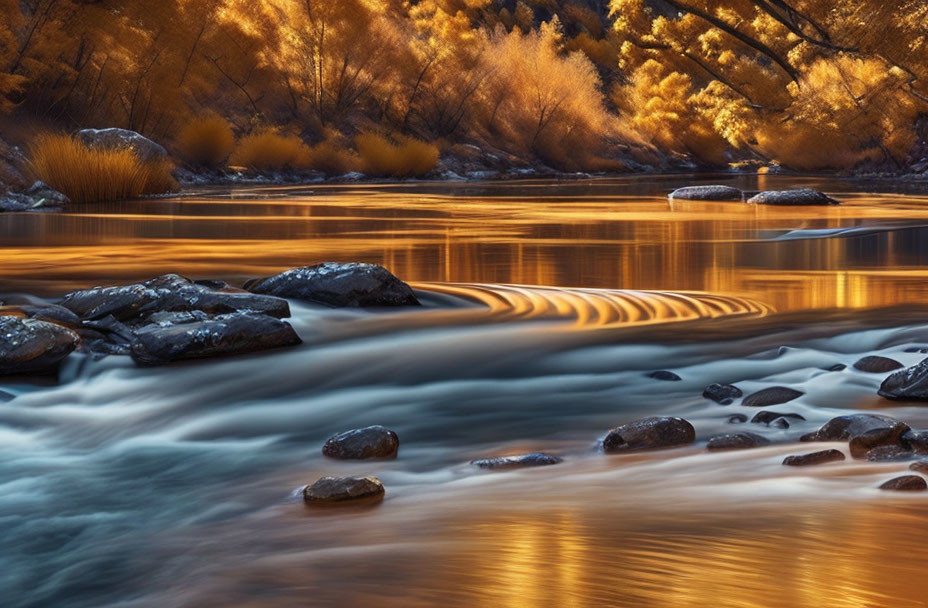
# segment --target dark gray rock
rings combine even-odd
[[[912,451],[907,450],[900,446],[896,445],[884,445],[869,450],[866,454],[867,460],[875,462],[902,461],[914,459],[915,455]]]
[[[707,449],[711,451],[741,449],[752,448],[770,444],[768,439],[757,434],[748,432],[742,432],[743,433],[723,434],[714,436],[709,439]]]
[[[63,207],[70,203],[69,198],[62,193],[52,188],[42,181],[36,181],[23,193],[32,199],[36,206],[51,207]]]
[[[149,314],[163,312],[184,312],[199,311],[211,315],[239,312],[254,312],[281,318],[290,315],[289,304],[281,298],[259,295],[239,290],[215,290],[175,274],[167,274],[142,283],[116,287],[100,287],[72,292],[61,299],[60,304],[85,320],[94,320],[112,315],[118,321],[145,320]]]
[[[395,432],[382,426],[376,425],[358,429],[351,430],[337,434],[327,440],[322,450],[325,456],[338,459],[366,459],[377,458],[381,459],[396,458],[400,440]]]
[[[707,399],[714,401],[722,405],[730,405],[735,399],[740,398],[743,394],[739,388],[733,385],[727,384],[716,384],[708,385],[703,391],[702,396]]]
[[[909,347],[904,350],[905,353],[913,353],[928,354],[928,347]]]
[[[747,202],[751,204],[789,206],[820,205],[834,205],[841,204],[837,201],[821,192],[806,188],[802,189],[797,189],[777,191],[763,191],[749,198]]]
[[[896,372],[887,377],[882,383],[878,392],[883,397],[894,400],[911,401],[923,401],[928,400],[928,359],[924,359],[914,366]]]
[[[748,421],[748,417],[743,414],[734,414],[729,417],[728,420],[729,423],[736,424],[746,423]]]
[[[792,419],[798,421],[805,421],[806,419],[801,415],[794,413],[784,413],[764,410],[757,413],[751,420],[752,423],[769,425],[779,419]]]
[[[303,495],[306,503],[314,505],[325,505],[352,502],[372,502],[381,500],[385,493],[384,487],[378,478],[371,476],[365,477],[324,477],[303,489]]]
[[[81,327],[81,321],[79,317],[69,310],[61,306],[53,304],[10,304],[12,305],[0,306],[0,315],[7,315],[18,316],[47,322],[63,326],[73,330]]]
[[[892,425],[868,430],[851,438],[849,442],[850,453],[853,458],[863,458],[867,457],[867,453],[874,448],[885,446],[902,447],[901,435],[908,431],[909,427],[902,423],[897,423]]]
[[[14,399],[15,395],[12,394],[2,390],[0,390],[0,403],[3,403],[8,402]]]
[[[142,162],[149,162],[162,160],[168,158],[168,153],[164,147],[134,131],[116,128],[109,128],[105,129],[84,129],[77,132],[74,137],[90,148],[113,150],[129,149],[135,153]]]
[[[840,363],[833,365],[825,369],[825,371],[835,372],[844,371],[847,367],[847,365]]]
[[[892,491],[924,491],[928,488],[928,484],[923,477],[915,475],[904,475],[892,479],[880,485],[878,489]]]
[[[245,283],[245,288],[254,293],[309,301],[333,307],[375,307],[418,306],[419,302],[410,287],[381,266],[377,265],[356,263],[335,263],[331,262],[289,270],[273,277],[252,280]]]
[[[680,376],[673,372],[665,370],[658,370],[646,374],[647,377],[650,378],[663,381],[681,381],[682,379]]]
[[[803,441],[849,441],[870,431],[875,430],[886,429],[889,434],[899,437],[909,429],[907,425],[887,416],[876,414],[851,414],[837,417],[830,420],[817,431],[801,437]]]
[[[47,322],[10,316],[0,316],[0,375],[6,375],[36,373],[48,373],[56,370],[61,361],[76,349],[80,341],[79,335],[69,329]]]
[[[215,316],[207,320],[165,327],[155,324],[146,326],[135,332],[131,347],[131,355],[137,364],[151,366],[186,360],[245,354],[270,349],[301,344],[301,340],[289,324],[276,318],[265,315],[244,313]]]
[[[803,395],[804,393],[787,387],[775,386],[754,393],[744,398],[742,405],[749,407],[763,407],[782,404],[793,400]]]
[[[908,430],[900,436],[901,444],[906,448],[920,455],[928,455],[928,431],[924,430]]]
[[[886,357],[878,356],[866,356],[854,363],[853,367],[858,370],[870,373],[887,373],[904,367],[900,362]]]
[[[788,466],[805,466],[822,464],[832,462],[843,461],[846,459],[844,454],[838,450],[834,449],[830,449],[799,455],[792,455],[785,458],[782,464]]]
[[[743,197],[742,191],[734,187],[722,185],[702,185],[698,186],[690,186],[676,189],[667,196],[672,200],[677,199],[683,200],[706,201],[741,201]]]
[[[603,447],[605,451],[611,453],[647,449],[666,448],[690,444],[695,441],[695,429],[689,422],[681,418],[673,417],[649,417],[612,429],[603,441]]]
[[[507,469],[528,467],[547,466],[557,464],[563,461],[561,458],[543,453],[534,452],[513,456],[501,457],[473,460],[471,464],[480,468],[487,469]]]

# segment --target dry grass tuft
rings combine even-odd
[[[312,150],[298,137],[290,135],[281,135],[273,129],[267,129],[245,137],[240,140],[230,158],[230,164],[258,171],[276,171],[308,168],[311,164]]]
[[[205,167],[218,167],[229,157],[235,146],[235,137],[229,122],[213,112],[205,115],[192,119],[183,126],[178,135],[176,140],[178,154],[182,160],[194,166]]]
[[[356,136],[355,141],[365,172],[374,175],[394,177],[425,176],[436,167],[439,159],[439,150],[435,145],[407,137],[398,137],[396,143],[385,137],[375,133],[368,132]]]

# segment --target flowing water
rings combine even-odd
[[[0,292],[55,296],[77,287],[130,282],[167,272],[237,281],[323,260],[379,262],[415,286],[425,305],[422,309],[383,311],[334,310],[293,302],[293,322],[303,346],[252,356],[140,370],[124,357],[68,359],[58,382],[0,378],[0,488],[0,604],[7,606],[656,606],[924,606],[928,597],[928,497],[875,490],[908,464],[853,461],[802,469],[782,467],[783,456],[816,448],[794,441],[841,412],[879,410],[928,429],[928,409],[876,397],[883,375],[824,369],[877,352],[913,365],[925,355],[905,351],[928,342],[928,198],[885,184],[774,177],[715,177],[749,189],[816,186],[846,201],[840,208],[770,208],[731,203],[667,202],[666,191],[698,178],[654,177],[587,181],[215,189],[174,198],[81,208],[61,215],[0,215]],[[595,445],[610,427],[648,415],[680,415],[695,423],[698,442],[689,448],[607,457]],[[778,383],[806,393],[775,410],[808,418],[788,429],[727,422],[731,415],[757,410],[709,402],[700,393],[711,382],[736,382],[746,393]],[[377,474],[388,490],[377,506],[310,511],[301,502],[299,488],[325,474]],[[401,436],[400,456],[396,461],[344,462],[323,459],[320,446],[333,432],[381,423]],[[503,472],[477,471],[470,459],[542,450],[564,457],[558,466]],[[707,436],[749,429],[777,442],[748,452],[706,453]],[[674,370],[683,381],[663,382],[644,375],[658,369]]]

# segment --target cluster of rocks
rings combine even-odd
[[[743,191],[734,187],[722,185],[701,185],[684,187],[675,190],[669,194],[669,200],[712,201],[720,202],[737,201],[743,201],[750,204],[784,206],[836,205],[841,203],[819,191],[807,188],[771,191]]]
[[[66,196],[40,181],[32,181],[25,177],[29,174],[28,167],[28,161],[19,149],[9,145],[0,138],[0,212],[16,212],[29,211],[46,212],[59,211],[69,202]]]
[[[242,289],[220,281],[196,281],[171,273],[140,283],[115,287],[100,287],[72,292],[53,303],[29,297],[6,297],[0,309],[0,375],[53,373],[64,358],[79,349],[94,356],[129,355],[140,365],[160,365],[180,361],[243,354],[300,344],[300,338],[284,318],[291,316],[287,297],[335,307],[387,307],[419,305],[413,290],[381,266],[355,263],[327,263],[290,270],[272,277],[251,281]]]

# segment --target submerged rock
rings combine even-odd
[[[384,487],[378,478],[371,476],[365,477],[324,477],[302,489],[305,503],[322,505],[361,501],[376,501],[382,499],[385,493]]]
[[[245,283],[245,288],[253,293],[305,300],[333,307],[375,307],[416,306],[420,304],[410,287],[381,266],[371,264],[330,262],[289,270],[273,277],[252,280]]]
[[[323,454],[328,457],[338,459],[347,459],[396,458],[400,440],[395,432],[382,426],[377,425],[346,431],[335,435],[327,440],[322,449]]]
[[[788,419],[792,419],[798,421],[805,421],[806,419],[801,415],[794,413],[783,413],[763,410],[757,413],[751,420],[752,423],[769,425],[777,420]]]
[[[708,386],[703,391],[702,396],[723,405],[728,405],[733,403],[734,399],[740,398],[743,394],[739,388],[730,384],[719,384],[715,383]]]
[[[928,473],[928,460],[920,460],[910,464],[909,468],[914,471],[916,471],[924,473]]]
[[[847,365],[840,363],[839,363],[826,368],[825,367],[825,371],[834,372],[844,371],[847,367]]]
[[[924,359],[914,366],[893,373],[883,381],[878,392],[883,397],[894,400],[904,400],[923,401],[928,400],[928,359]]]
[[[301,340],[289,324],[271,316],[244,313],[215,316],[207,320],[164,327],[156,324],[148,325],[137,331],[131,344],[131,355],[137,364],[151,366],[186,360],[245,354],[275,348],[300,344]]]
[[[902,423],[898,423],[888,426],[870,429],[851,438],[849,444],[851,456],[855,458],[865,458],[870,450],[880,447],[888,446],[902,448],[901,435],[910,429],[908,426]]]
[[[807,466],[827,463],[832,462],[843,461],[847,458],[841,451],[834,449],[820,451],[799,455],[792,455],[785,458],[782,464],[788,466]]]
[[[693,186],[683,187],[675,190],[668,195],[671,200],[678,199],[683,200],[706,201],[741,201],[743,197],[742,191],[734,187],[722,185],[702,185],[698,186]]]
[[[908,449],[920,455],[928,454],[928,431],[922,430],[908,430],[900,436],[901,444]]]
[[[711,451],[741,449],[752,448],[770,444],[768,439],[757,434],[748,432],[742,432],[743,433],[723,434],[714,436],[709,439],[707,449]]]
[[[796,189],[776,191],[766,191],[760,192],[749,198],[747,202],[751,204],[788,206],[813,205],[834,205],[841,204],[837,201],[821,192],[806,188],[801,189]]]
[[[741,413],[732,415],[728,418],[728,422],[734,424],[738,424],[745,423],[749,420],[747,416]]]
[[[858,370],[871,373],[885,373],[905,367],[900,362],[886,357],[878,356],[866,356],[854,363],[853,367]]]
[[[896,433],[896,436],[900,436],[908,430],[908,426],[890,417],[877,414],[853,414],[836,417],[830,420],[817,431],[803,436],[801,441],[849,441],[872,430],[887,429],[889,433]]]
[[[164,147],[134,131],[116,128],[107,128],[105,129],[84,129],[77,132],[74,136],[88,147],[93,148],[112,150],[129,149],[143,162],[150,162],[163,160],[168,158],[168,153]]]
[[[603,441],[603,447],[605,451],[610,453],[645,449],[666,448],[690,444],[695,441],[695,429],[689,422],[681,418],[673,417],[649,417],[612,429]]]
[[[682,379],[680,376],[673,372],[665,370],[658,370],[646,374],[646,377],[653,379],[664,381],[681,381]]]
[[[882,490],[899,491],[924,491],[928,488],[928,484],[923,477],[915,475],[904,475],[892,479],[885,482],[878,487]]]
[[[742,405],[749,407],[763,407],[782,404],[793,400],[803,395],[804,393],[787,387],[779,386],[775,386],[754,393],[744,398]]]
[[[79,336],[71,330],[48,322],[9,316],[0,316],[0,375],[6,375],[30,373],[45,373],[54,371],[63,359],[76,349],[80,341]]]
[[[535,452],[513,456],[501,457],[473,460],[470,464],[483,469],[504,469],[528,467],[547,466],[557,464],[563,461],[561,458],[543,453]]]
[[[916,455],[911,451],[907,450],[900,446],[896,445],[885,445],[869,450],[866,454],[866,459],[870,461],[879,462],[912,460]]]

